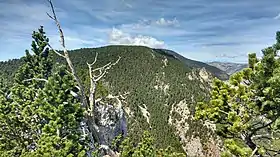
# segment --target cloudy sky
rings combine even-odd
[[[261,49],[274,43],[275,41],[275,32],[280,29],[280,0],[53,0],[59,19],[65,32],[66,40],[66,45],[69,49],[73,49],[85,47],[97,47],[106,45],[117,44],[142,45],[158,48],[165,48],[173,50],[188,58],[203,61],[219,61],[246,62],[248,52],[260,52]],[[18,58],[24,55],[24,50],[30,48],[31,36],[32,31],[37,29],[40,25],[44,26],[53,47],[60,49],[58,36],[55,25],[47,16],[46,14],[50,9],[46,0],[0,0],[0,60],[6,60],[14,58]]]

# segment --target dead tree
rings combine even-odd
[[[88,113],[91,115],[89,116],[93,116],[94,108],[96,101],[95,102],[96,96],[95,98],[97,84],[100,79],[105,76],[108,72],[107,72],[112,66],[117,64],[119,62],[120,58],[119,56],[118,60],[114,63],[111,63],[111,62],[107,64],[102,67],[97,68],[93,69],[93,67],[97,60],[98,54],[97,52],[94,60],[91,64],[87,63],[89,71],[90,81],[90,90],[89,103],[90,101]]]
[[[81,80],[77,74],[77,73],[73,64],[69,56],[69,54],[65,45],[65,40],[62,28],[61,27],[60,23],[56,15],[54,7],[51,0],[48,0],[49,3],[51,8],[52,15],[51,15],[47,13],[47,14],[55,23],[59,32],[60,38],[60,43],[63,48],[63,53],[61,53],[56,50],[49,44],[48,45],[49,48],[53,50],[56,54],[65,59],[67,63],[70,70],[70,72],[73,76],[78,85],[80,93],[79,94],[80,100],[83,108],[87,109],[86,110],[84,122],[86,126],[86,128],[82,128],[83,130],[85,129],[88,131],[91,141],[90,141],[92,145],[95,143],[99,143],[99,134],[96,128],[95,122],[94,119],[94,108],[97,102],[99,103],[103,100],[101,99],[96,100],[96,91],[97,83],[107,74],[109,69],[118,63],[120,59],[120,57],[113,63],[109,63],[101,67],[95,68],[94,67],[95,64],[97,60],[98,54],[97,52],[95,58],[92,63],[87,63],[88,68],[89,72],[90,82],[90,89],[88,99],[84,87]],[[117,96],[111,96],[106,98],[113,98],[119,100],[117,101],[121,101],[125,99],[124,95],[121,95]],[[111,156],[116,156],[111,149],[106,151],[110,152]],[[109,147],[105,147],[103,148],[110,149]],[[127,95],[128,93],[124,94]]]

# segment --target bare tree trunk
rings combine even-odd
[[[84,89],[85,89],[79,77],[69,56],[69,54],[66,48],[65,43],[63,31],[58,20],[51,0],[48,0],[49,3],[51,7],[52,12],[52,16],[47,13],[47,14],[51,19],[55,21],[56,24],[59,31],[60,37],[61,46],[63,47],[63,54],[60,53],[53,49],[51,45],[49,43],[48,45],[56,54],[64,58],[66,61],[70,69],[72,74],[80,89],[79,88],[80,94],[80,100],[82,104],[82,107],[86,109],[86,114],[84,119],[82,123],[86,125],[86,126],[80,125],[83,127],[82,130],[87,130],[82,132],[88,132],[90,139],[90,144],[92,148],[95,142],[96,142],[100,144],[100,140],[99,137],[100,137],[97,126],[95,123],[95,116],[94,114],[95,110],[96,96],[95,98],[97,84],[100,79],[104,77],[107,72],[111,67],[119,62],[120,58],[119,56],[118,60],[114,63],[111,63],[111,62],[101,67],[94,69],[92,68],[95,63],[96,63],[97,59],[98,53],[96,53],[95,60],[90,64],[87,63],[89,69],[90,83],[89,103],[88,105],[88,100]],[[116,156],[112,150],[108,147],[108,151],[115,156]],[[97,76],[94,72],[98,72]],[[87,156],[91,156],[90,152]]]
[[[63,53],[65,54],[61,54],[54,49],[53,49],[51,45],[49,43],[48,45],[54,52],[65,59],[70,69],[72,74],[80,89],[79,88],[80,94],[80,100],[82,104],[82,107],[86,109],[87,112],[89,106],[88,105],[87,99],[84,88],[80,79],[77,74],[73,64],[69,56],[69,54],[66,48],[65,44],[64,35],[62,29],[58,20],[56,16],[54,8],[51,0],[48,0],[49,4],[50,4],[53,16],[52,16],[47,13],[48,16],[55,21],[56,24],[59,31],[60,37],[61,46],[63,47]],[[85,137],[87,133],[90,138],[90,143],[91,147],[93,147],[95,142],[93,136],[96,136],[96,132],[94,128],[90,125],[94,122],[92,118],[89,117],[87,113],[86,113],[85,117],[82,122],[83,124],[84,122],[85,126],[81,126],[82,128],[80,129],[85,130],[84,135]],[[90,155],[92,154],[88,153],[89,156],[92,156]]]
[[[88,104],[87,106],[87,99],[85,93],[84,87],[81,82],[80,78],[79,78],[73,65],[71,60],[70,59],[69,55],[65,47],[64,53],[66,61],[67,61],[68,65],[70,68],[75,80],[76,80],[77,83],[80,89],[82,101],[82,104],[84,108],[87,108]]]
[[[89,65],[91,64],[88,64],[89,71],[90,81],[90,92],[89,101],[90,105],[89,106],[89,111],[90,109],[89,114],[91,114],[93,116],[94,111],[95,99],[95,94],[97,82],[94,81],[92,71],[92,65],[94,64]]]

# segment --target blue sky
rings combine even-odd
[[[280,29],[280,0],[169,0],[53,0],[60,21],[64,30],[66,38],[66,45],[69,49],[73,49],[85,47],[96,47],[115,44],[144,45],[157,48],[165,48],[173,50],[188,58],[203,61],[218,61],[247,62],[247,53],[252,52],[259,53],[261,49],[274,43],[275,41],[275,32]],[[45,29],[53,47],[60,49],[59,39],[55,25],[45,13],[51,11],[46,0],[0,0],[0,60],[6,60],[14,58],[19,58],[25,54],[24,50],[30,48],[32,31],[37,29],[40,25],[44,25]]]

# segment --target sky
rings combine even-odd
[[[219,61],[243,63],[247,62],[247,54],[253,52],[260,54],[260,50],[275,43],[275,32],[280,30],[280,0],[53,0],[54,5],[60,22],[65,33],[66,45],[67,49],[76,49],[86,47],[97,47],[109,45],[142,45],[154,48],[163,48],[173,50],[188,58],[201,61]],[[3,61],[15,58],[19,58],[25,55],[25,49],[30,49],[32,32],[43,25],[53,47],[60,50],[59,35],[57,31],[55,23],[45,13],[51,11],[47,0],[0,0],[0,61]]]

